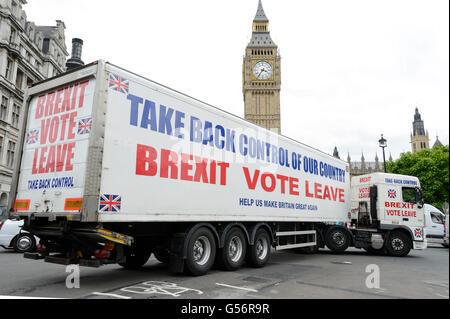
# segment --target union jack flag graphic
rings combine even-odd
[[[102,212],[120,212],[121,206],[121,196],[117,195],[101,194],[100,196],[99,211]]]
[[[389,189],[388,192],[388,197],[392,199],[395,199],[396,197],[396,191],[392,189]]]
[[[129,80],[126,79],[118,75],[112,74],[110,74],[109,79],[109,88],[110,88],[121,93],[123,93],[128,94],[129,90]]]
[[[82,119],[78,121],[78,135],[82,135],[89,134],[91,130],[92,126],[92,118],[88,118],[86,119]]]
[[[31,130],[27,133],[26,142],[28,144],[34,144],[38,141],[39,135],[39,130],[35,129]]]
[[[422,229],[420,228],[415,228],[414,231],[414,236],[417,238],[421,238],[422,236]]]

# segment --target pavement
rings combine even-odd
[[[24,259],[22,255],[0,248],[0,298],[70,298],[93,299],[406,299],[449,299],[449,249],[438,245],[422,251],[413,251],[406,257],[372,256],[361,250],[351,248],[343,254],[336,255],[325,249],[316,254],[311,255],[272,251],[271,261],[263,268],[258,269],[244,267],[237,271],[229,272],[214,269],[204,276],[198,277],[175,275],[169,272],[166,266],[152,257],[140,271],[128,271],[117,265],[109,265],[98,268],[79,268],[79,282],[76,278],[77,269],[33,260]]]

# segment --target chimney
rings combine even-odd
[[[81,59],[82,52],[83,40],[78,38],[73,38],[72,41],[72,55],[70,59],[66,62],[66,71],[69,71],[75,69],[84,65],[84,63]]]

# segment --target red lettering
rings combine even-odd
[[[59,108],[59,105],[62,101],[61,95],[64,91],[64,89],[62,88],[57,91],[55,102],[54,105],[54,109],[53,114],[58,114],[62,112],[64,110],[61,108]]]
[[[331,200],[330,191],[328,186],[326,185],[325,184],[324,191],[323,199],[326,199]]]
[[[59,172],[63,171],[64,165],[64,161],[66,156],[67,150],[67,144],[63,144],[65,145],[58,145],[57,148],[57,158],[56,167],[56,171]]]
[[[285,185],[286,181],[290,180],[289,179],[289,177],[282,175],[278,175],[275,177],[280,180],[281,184],[281,194],[285,194]]]
[[[298,186],[299,179],[297,178],[290,178],[289,181],[289,194],[292,195],[298,196],[299,194],[299,192],[295,190],[298,189],[299,185]]]
[[[73,170],[72,159],[74,158],[74,154],[73,150],[75,147],[75,142],[73,142],[68,144],[67,155],[66,163],[66,167],[65,171],[71,171]]]
[[[200,182],[200,178],[201,179],[203,183],[208,183],[207,169],[208,159],[203,159],[197,156],[195,156],[195,160],[196,168],[194,177],[194,181],[196,182]]]
[[[244,173],[248,187],[251,190],[255,190],[257,182],[258,182],[260,171],[256,169],[252,179],[250,176],[249,170],[247,167],[243,167]]]
[[[55,172],[55,151],[56,146],[51,146],[49,150],[48,159],[47,157],[46,173],[53,172]]]
[[[44,107],[46,99],[46,95],[42,95],[38,97],[37,107],[36,109],[35,118],[36,120],[41,118],[43,116],[44,112]]]
[[[51,143],[55,143],[57,139],[58,135],[59,123],[59,117],[55,116],[57,117],[53,117],[50,124],[49,137],[49,142]]]
[[[70,111],[71,109],[70,103],[70,99],[72,91],[73,85],[70,86],[65,88],[64,91],[64,97],[62,105],[62,111]]]
[[[308,197],[313,198],[314,196],[315,195],[309,192],[309,182],[307,181],[305,181],[305,193],[306,197]]]
[[[211,160],[210,169],[210,184],[216,184],[216,162],[217,161]]]
[[[45,119],[41,120],[40,144],[43,145],[45,145],[47,141],[47,138],[49,130],[50,124],[51,119]]]
[[[189,164],[189,161],[193,159],[193,156],[191,155],[185,154],[181,154],[181,180],[192,181],[193,181],[193,177],[189,175],[189,171],[192,170],[193,167],[194,166]]]
[[[147,146],[138,144],[137,146],[136,169],[136,175],[151,176],[155,176],[157,172],[157,165],[155,161],[157,158],[157,150],[152,147]]]
[[[89,84],[89,80],[86,81],[81,83],[80,82],[81,92],[80,90],[79,104],[79,108],[82,108],[84,103],[85,90],[87,85]]]
[[[41,147],[41,153],[39,163],[39,171],[38,169],[39,174],[41,174],[45,173],[44,162],[45,164],[46,159],[45,155],[47,151],[47,147],[43,147],[42,149]]]
[[[315,198],[322,199],[321,193],[322,191],[321,186],[322,188],[322,185],[318,183],[315,183],[314,190],[315,194]]]
[[[222,162],[218,162],[217,164],[220,168],[221,166],[221,174],[220,185],[225,186],[226,184],[226,178],[227,168],[229,168],[229,163]]]
[[[37,164],[39,152],[39,150],[37,147],[34,152],[33,164],[32,171],[32,175],[34,175],[38,173]]]
[[[161,170],[160,174],[162,178],[169,178],[169,167],[171,172],[170,178],[173,179],[177,179],[178,177],[178,169],[177,165],[178,161],[178,157],[177,153],[168,150],[162,149],[161,152]]]
[[[77,83],[74,87],[72,95],[71,106],[71,108],[69,109],[73,110],[75,109],[76,103],[77,92],[78,90],[79,84]]]
[[[64,140],[66,136],[66,122],[70,115],[71,114],[65,114],[61,115],[61,134],[60,141],[64,141]]]
[[[272,192],[275,190],[276,186],[276,180],[274,175],[269,173],[263,173],[261,177],[261,184],[263,189],[267,192]],[[268,177],[271,181],[271,185],[270,188],[267,184],[267,179]]]
[[[69,121],[68,133],[67,136],[68,140],[75,138],[75,134],[73,131],[76,126],[77,123],[76,123],[75,119],[77,115],[77,112],[74,112],[70,114]]]
[[[53,102],[55,98],[55,92],[51,92],[53,93],[49,93],[47,97],[47,100],[45,108],[45,115],[46,117],[53,114]]]

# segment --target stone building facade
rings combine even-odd
[[[68,54],[65,42],[65,24],[57,19],[55,26],[38,26],[27,20],[26,14],[22,7],[27,0],[0,0],[0,207],[7,204],[12,177],[14,158],[17,154],[17,149],[19,129],[19,122],[23,112],[23,103],[25,88],[34,83],[59,74],[65,71],[65,65]]]
[[[281,58],[279,54],[278,48],[271,38],[269,28],[269,21],[265,14],[260,0],[258,6],[257,12],[253,22],[252,37],[246,49],[243,64],[243,92],[245,108],[245,119],[255,124],[281,134],[280,105],[281,75]]]

